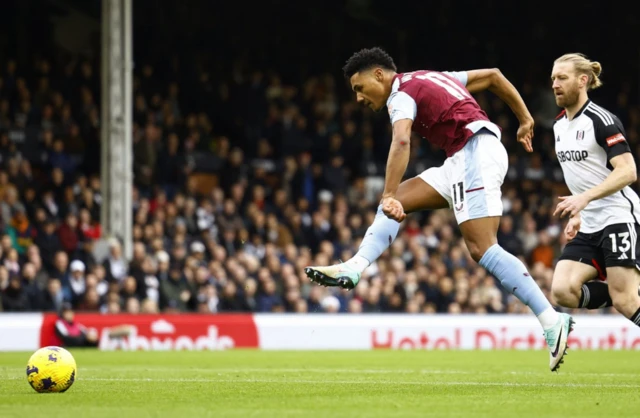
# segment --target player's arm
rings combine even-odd
[[[566,196],[559,197],[561,201],[557,206],[554,215],[558,214],[562,217],[569,215],[571,218],[577,215],[592,201],[604,198],[617,192],[636,181],[637,177],[636,166],[633,156],[629,151],[611,158],[610,163],[613,170],[602,183],[578,195]]]
[[[392,126],[392,139],[387,162],[385,181],[385,185],[382,198],[394,198],[398,188],[406,171],[410,154],[410,146],[411,128],[417,113],[417,104],[414,98],[404,91],[398,91],[391,94],[388,104],[388,108],[390,119]]]
[[[597,115],[593,117],[594,133],[597,143],[604,149],[607,154],[607,159],[613,170],[602,183],[584,193],[590,202],[610,195],[620,190],[636,181],[637,177],[636,165],[630,148],[626,140],[626,134],[623,126],[620,120],[613,115],[606,114],[604,119]]]
[[[500,70],[496,68],[490,69],[481,69],[466,71],[467,77],[467,82],[466,87],[469,92],[475,93],[488,90],[495,94],[509,106],[521,123],[524,121],[534,121],[520,94],[510,81],[502,74]]]
[[[621,190],[625,187],[633,183],[637,180],[637,174],[636,165],[633,156],[629,151],[611,158],[610,163],[613,169],[605,180],[597,186],[584,192],[589,202],[606,197]]]
[[[401,119],[393,122],[393,128],[392,139],[387,162],[384,189],[382,199],[389,197],[395,198],[395,195],[405,173],[407,168],[410,155],[410,151],[411,129],[413,120],[409,119]]]
[[[602,183],[578,195],[560,197],[561,202],[557,205],[554,215],[560,213],[561,218],[566,215],[575,216],[592,201],[604,198],[621,190],[637,180],[637,171],[635,161],[625,137],[625,132],[621,122],[615,116],[608,119],[614,123],[607,124],[597,116],[594,120],[594,134],[599,145],[603,147],[606,152],[609,163],[613,168],[611,172]]]
[[[448,72],[447,74],[456,78],[464,85],[470,93],[475,93],[488,90],[496,95],[507,104],[516,116],[520,124],[517,134],[518,141],[523,144],[524,148],[529,152],[533,151],[531,143],[533,135],[534,120],[520,94],[510,81],[503,75],[499,69],[494,68],[492,69],[479,69],[460,72]]]

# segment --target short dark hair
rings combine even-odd
[[[382,49],[378,47],[373,47],[375,48],[363,49],[353,54],[346,62],[343,68],[344,76],[349,80],[355,73],[375,67],[380,67],[387,70],[397,71],[397,68],[391,56]]]

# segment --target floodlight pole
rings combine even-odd
[[[122,242],[125,257],[130,260],[132,253],[132,186],[133,174],[132,155],[133,151],[132,136],[132,0],[102,0],[102,32],[101,71],[102,75],[101,124],[101,145],[102,149],[101,168],[101,184],[103,200],[101,210],[101,223],[106,237],[116,237]]]

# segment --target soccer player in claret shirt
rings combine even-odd
[[[392,58],[380,48],[360,50],[349,58],[343,70],[350,83],[359,103],[377,111],[387,106],[393,131],[387,166],[384,190],[375,220],[368,229],[356,255],[346,262],[326,267],[306,267],[307,277],[318,284],[352,289],[357,285],[363,271],[387,249],[396,237],[400,224],[410,212],[451,207],[472,258],[499,280],[504,287],[532,310],[541,323],[550,352],[550,370],[556,370],[562,361],[573,321],[569,315],[555,311],[520,260],[497,244],[497,232],[502,214],[501,187],[508,168],[508,155],[501,141],[501,131],[479,106],[471,94],[488,89],[508,104],[520,121],[517,137],[527,151],[532,152],[533,119],[516,89],[497,69],[484,69],[460,72],[417,71],[399,74]],[[412,130],[443,150],[448,157],[442,166],[430,168],[414,178],[401,182],[408,164]]]
[[[555,147],[566,183],[572,195],[561,197],[554,214],[570,218],[564,232],[568,240],[554,272],[552,292],[559,304],[566,307],[596,309],[611,306],[640,327],[640,297],[637,292],[640,281],[640,246],[638,242],[638,221],[640,217],[640,198],[629,186],[637,179],[636,165],[626,138],[624,127],[616,116],[588,99],[588,91],[600,87],[601,63],[589,61],[583,54],[565,54],[554,62],[551,78],[557,105],[564,108],[554,124]]]

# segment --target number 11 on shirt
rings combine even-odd
[[[463,182],[458,182],[457,184],[453,184],[452,186],[453,194],[452,192],[453,201],[454,205],[458,205],[456,204],[461,203],[464,201],[464,189]]]

